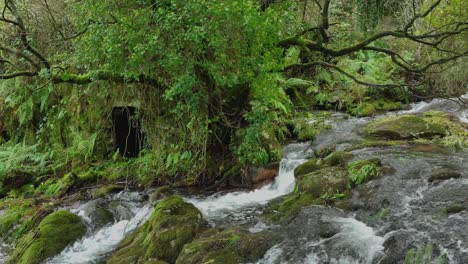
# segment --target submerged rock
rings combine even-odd
[[[176,264],[184,264],[188,263],[193,264],[204,263],[235,264],[239,263],[254,262],[260,259],[270,247],[274,244],[276,240],[270,232],[262,232],[253,234],[247,231],[237,228],[232,228],[220,232],[218,231],[210,230],[204,233],[198,238],[183,247],[181,253],[177,259]]]
[[[149,261],[154,261],[148,263],[159,263],[155,260],[171,263],[175,262],[182,248],[185,244],[190,243],[202,225],[203,221],[201,213],[198,209],[191,204],[186,202],[179,196],[172,196],[162,200],[156,205],[155,209],[150,218],[141,228],[120,243],[116,251],[107,262],[109,264],[146,263]]]
[[[29,233],[22,238],[21,238],[11,256],[6,263],[9,264],[37,264],[41,263],[46,259],[59,253],[67,246],[81,237],[86,233],[86,226],[78,216],[68,211],[62,210],[53,213],[44,218],[40,223],[37,229]]]
[[[105,203],[102,199],[99,199],[92,202],[86,207],[85,212],[85,216],[89,218],[91,220],[91,224],[97,229],[101,228],[106,225],[110,223],[114,222],[114,216]]]
[[[461,177],[462,176],[460,173],[452,171],[445,171],[441,172],[437,172],[429,176],[429,182],[433,182],[439,180],[447,180],[452,178],[456,179]]]
[[[426,138],[432,138],[438,136],[442,137],[446,135],[446,129],[441,125],[429,122],[422,118],[414,115],[402,115],[400,116],[392,116],[376,120],[368,125],[366,128],[366,133],[371,136],[389,139],[403,139]]]

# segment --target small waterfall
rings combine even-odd
[[[130,219],[117,221],[100,229],[100,230],[85,237],[68,247],[58,255],[47,262],[47,264],[78,264],[97,263],[104,258],[132,231],[147,221],[153,210],[153,206],[149,203],[139,207],[134,203],[134,216]],[[83,210],[77,213],[80,215],[86,220],[83,216]]]
[[[220,217],[227,213],[231,213],[244,207],[265,204],[269,201],[293,191],[294,187],[294,169],[307,160],[306,156],[311,154],[304,151],[308,148],[308,143],[298,143],[289,145],[284,148],[285,155],[280,164],[279,174],[276,178],[274,182],[261,188],[251,191],[241,191],[214,195],[209,197],[195,198],[190,198],[186,201],[193,203],[207,218]]]
[[[457,98],[447,99],[441,99],[437,98],[427,102],[423,101],[416,103],[410,103],[410,110],[400,111],[400,113],[420,113],[428,111],[433,110],[441,111],[451,113],[459,118],[461,122],[468,123],[468,109],[463,107],[460,103]],[[463,100],[468,101],[468,93],[460,97]]]
[[[322,221],[332,224],[339,231],[335,235],[329,238],[316,241],[310,241],[302,244],[303,238],[293,238],[293,241],[288,241],[274,246],[265,254],[264,258],[257,262],[257,264],[285,263],[292,264],[300,264],[304,263],[311,264],[323,264],[327,263],[340,264],[372,264],[382,255],[384,238],[375,234],[374,230],[365,224],[353,218],[337,217],[324,216]],[[285,254],[283,253],[293,251],[293,254]],[[305,253],[305,257],[296,257]],[[296,247],[301,244],[301,248]]]

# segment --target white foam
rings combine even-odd
[[[117,246],[119,242],[123,240],[128,233],[134,230],[148,219],[152,211],[153,207],[148,204],[139,209],[133,218],[129,220],[125,220],[117,222],[109,226],[103,228],[96,233],[82,239],[76,242],[71,246],[66,249],[60,254],[47,262],[49,264],[80,264],[93,263],[95,262],[113,250]]]
[[[253,205],[264,204],[273,199],[281,196],[293,191],[295,183],[294,178],[294,168],[295,168],[307,160],[300,156],[303,152],[303,148],[288,155],[288,157],[283,159],[280,164],[279,174],[273,183],[252,191],[245,191],[233,192],[225,194],[216,194],[210,197],[196,198],[188,198],[187,201],[193,203],[197,208],[201,210],[205,217],[212,217],[219,216],[224,212],[232,212],[244,207]]]
[[[375,231],[370,227],[363,223],[353,218],[334,218],[329,221],[339,226],[341,231],[333,237],[334,243],[336,245],[341,245],[355,250],[364,261],[369,264],[382,252],[384,248],[383,246],[384,238],[376,235]]]

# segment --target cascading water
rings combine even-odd
[[[233,192],[225,194],[216,194],[210,197],[198,197],[186,199],[201,210],[205,217],[209,219],[225,216],[245,207],[265,204],[266,203],[271,200],[286,194],[292,191],[294,187],[294,177],[293,172],[295,168],[307,160],[306,157],[311,155],[310,151],[306,151],[309,144],[304,143],[290,144],[284,148],[285,158],[283,158],[280,164],[279,173],[274,182],[254,191],[245,191]]]
[[[150,203],[142,205],[134,200],[139,200],[139,195],[135,193],[127,193],[123,192],[114,196],[109,200],[128,200],[132,216],[128,219],[116,219],[114,223],[107,225],[93,233],[76,242],[67,248],[60,254],[46,262],[49,264],[76,264],[99,263],[123,240],[128,233],[134,230],[148,219],[153,209]],[[85,212],[90,203],[86,203],[77,209],[71,209],[71,211],[76,213],[86,220],[91,224]]]

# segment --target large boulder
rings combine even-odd
[[[60,210],[50,214],[41,221],[37,229],[29,233],[21,238],[7,263],[8,264],[37,264],[41,263],[46,259],[51,257],[61,252],[67,246],[81,237],[86,233],[86,226],[80,218],[80,217],[68,211]]]
[[[446,135],[446,129],[439,124],[432,123],[420,117],[413,115],[402,115],[400,116],[392,116],[376,120],[368,125],[366,127],[365,131],[368,135],[381,138],[392,139],[397,139],[432,138],[438,136],[442,137]]]
[[[184,245],[191,242],[200,228],[202,227],[203,221],[201,212],[191,204],[186,202],[179,196],[174,195],[161,200],[156,206],[149,220],[138,230],[120,243],[116,251],[107,262],[109,264],[144,263],[157,263],[156,261],[164,261],[168,263],[174,263],[178,256]]]
[[[328,167],[321,169],[302,176],[302,178],[297,182],[298,191],[303,192],[310,194],[314,197],[318,198],[324,195],[332,195],[338,193],[342,193],[346,190],[349,185],[349,180],[347,172],[344,168],[340,167]]]
[[[275,242],[273,235],[267,232],[262,232],[253,234],[247,231],[237,228],[233,228],[222,231],[212,230],[203,233],[199,238],[184,246],[175,264],[194,264],[203,263],[224,264],[253,263],[260,259]]]

